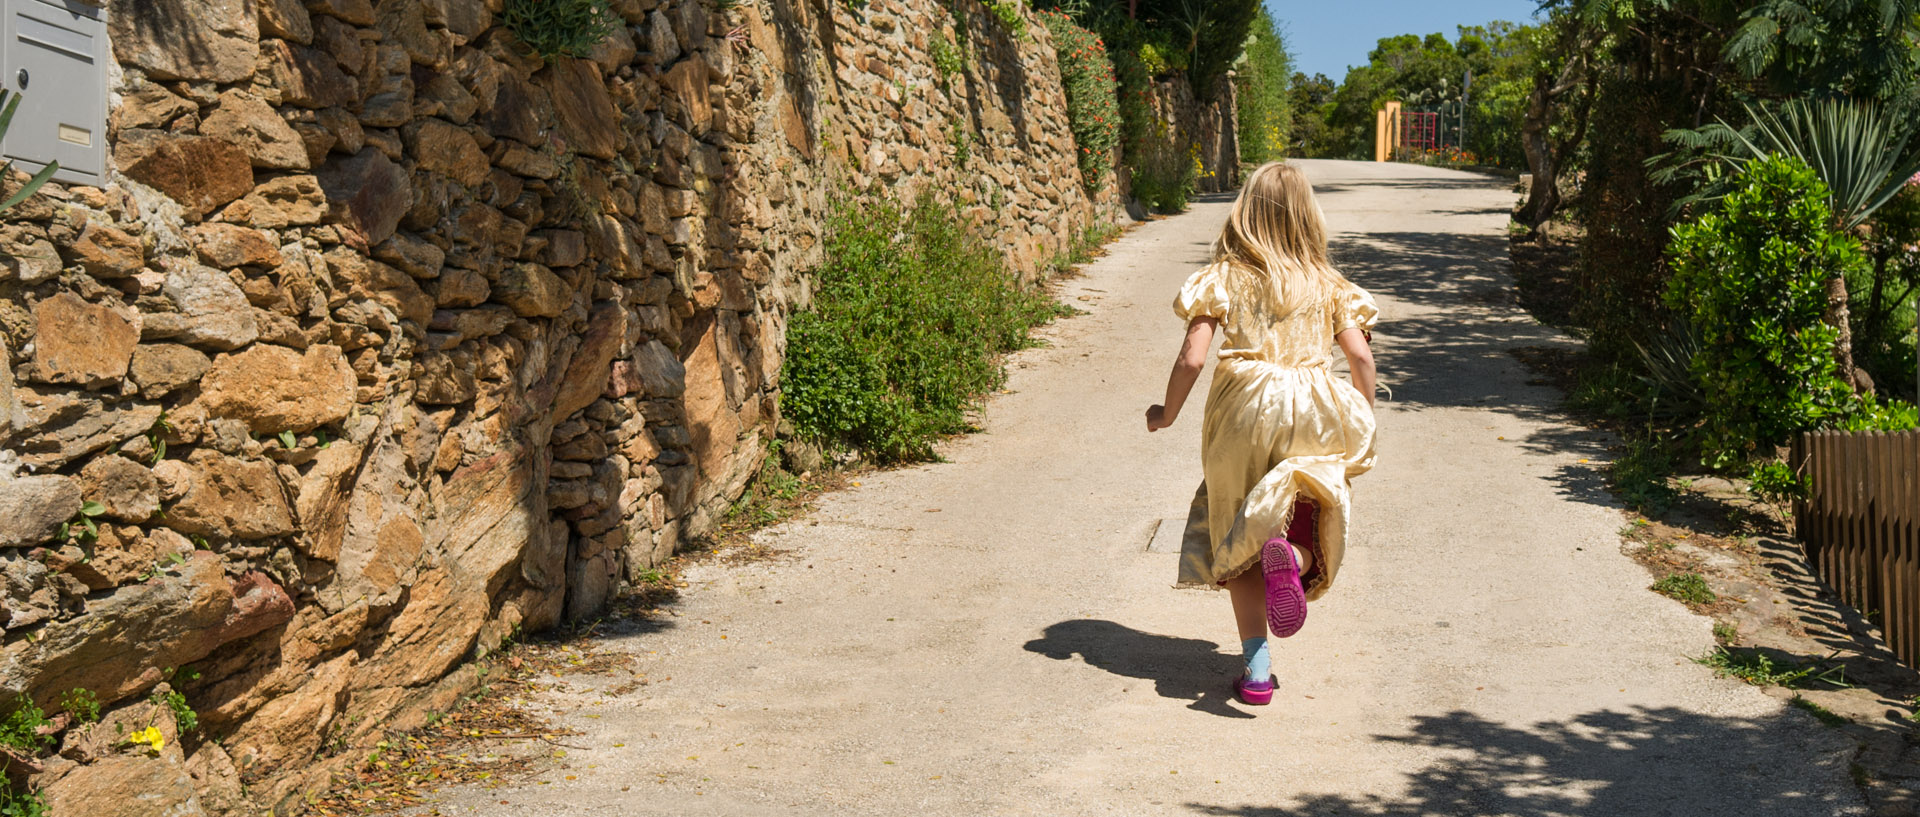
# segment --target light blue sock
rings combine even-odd
[[[1255,682],[1266,682],[1271,676],[1271,660],[1267,636],[1261,636],[1243,640],[1242,645],[1248,680]]]

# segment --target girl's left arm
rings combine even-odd
[[[1196,316],[1189,322],[1185,338],[1169,377],[1163,404],[1152,405],[1146,412],[1147,430],[1152,432],[1173,424],[1205,364],[1215,330],[1219,321],[1214,317]]]
[[[1346,356],[1353,385],[1365,396],[1370,409],[1374,408],[1377,374],[1367,332],[1358,328],[1349,328],[1338,333],[1335,337],[1336,342]]]

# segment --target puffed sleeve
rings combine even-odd
[[[1348,284],[1338,297],[1335,307],[1334,333],[1336,334],[1347,329],[1358,328],[1370,334],[1378,322],[1378,310],[1370,293],[1356,285]]]
[[[1208,266],[1194,273],[1182,287],[1174,303],[1174,312],[1185,322],[1202,316],[1225,320],[1229,309],[1229,299],[1226,279],[1227,265],[1222,263]]]

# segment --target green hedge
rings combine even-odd
[[[812,309],[794,315],[788,330],[788,355],[783,374],[783,411],[804,439],[882,463],[933,459],[933,444],[941,437],[967,430],[964,414],[969,405],[1004,382],[1001,354],[1027,346],[1029,329],[1057,315],[1059,307],[1049,296],[1020,288],[1001,255],[969,234],[950,204],[926,194],[909,207],[886,199],[853,200],[831,215]]]

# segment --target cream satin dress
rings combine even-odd
[[[1326,562],[1317,580],[1305,588],[1308,601],[1322,597],[1337,576],[1342,559],[1350,510],[1350,478],[1370,470],[1374,462],[1375,419],[1365,397],[1346,379],[1331,370],[1333,335],[1350,327],[1370,331],[1378,320],[1372,295],[1349,283],[1327,300],[1283,315],[1275,292],[1265,277],[1221,262],[1199,270],[1185,284],[1173,306],[1184,322],[1203,315],[1219,319],[1224,340],[1205,406],[1202,430],[1203,482],[1193,499],[1185,531],[1178,583],[1212,587],[1258,564],[1262,543],[1286,532],[1297,497],[1318,503],[1318,539]]]

